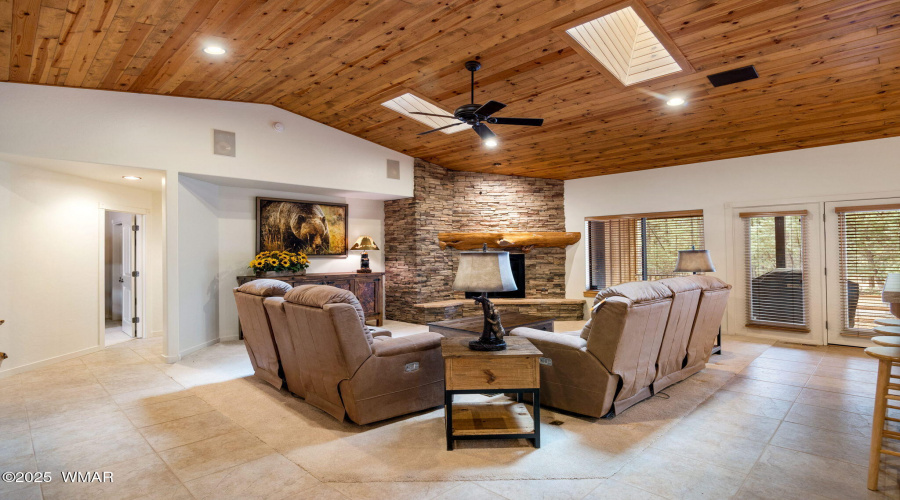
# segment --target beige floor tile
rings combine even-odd
[[[142,373],[132,377],[119,377],[97,378],[101,381],[101,385],[112,395],[128,392],[157,389],[158,390],[166,390],[164,389],[178,390],[183,387],[151,365],[146,365],[151,367],[152,372]]]
[[[867,383],[834,378],[824,377],[812,375],[807,383],[806,387],[818,390],[843,393],[853,395],[865,397],[874,397],[876,392],[874,383]]]
[[[460,482],[436,482],[375,482],[353,483],[329,483],[327,484],[352,500],[379,500],[383,499],[400,500],[430,500],[460,485]]]
[[[818,366],[830,366],[838,368],[851,369],[867,371],[877,371],[878,364],[877,360],[869,358],[843,357],[824,357]]]
[[[723,389],[738,392],[788,401],[794,401],[799,394],[802,388],[794,386],[774,383],[737,376],[724,385]]]
[[[750,366],[755,367],[778,370],[809,375],[813,374],[817,368],[818,365],[814,363],[807,363],[771,358],[756,357],[750,364]]]
[[[752,415],[761,416],[777,419],[782,419],[788,412],[791,407],[792,403],[787,401],[731,391],[723,390],[719,390],[703,403],[702,402],[701,407],[708,407],[715,410],[722,410],[735,411]]]
[[[113,473],[112,482],[93,482],[89,483],[63,482],[57,473],[52,482],[44,486],[44,497],[48,500],[59,498],[78,500],[107,499],[127,500],[145,497],[149,494],[156,494],[158,498],[169,498],[183,487],[180,482],[169,470],[163,461],[154,452],[145,455],[114,464],[104,466],[103,471]],[[161,496],[165,492],[166,497]]]
[[[121,407],[126,408],[137,406],[153,404],[191,396],[195,394],[173,381],[172,384],[166,384],[149,388],[115,394],[111,396],[116,403]]]
[[[788,385],[803,387],[809,379],[811,375],[769,368],[764,368],[757,366],[749,366],[737,374],[737,375],[747,378]]]
[[[161,457],[181,480],[185,482],[257,459],[275,451],[257,438],[246,431],[242,430],[164,451],[159,453]]]
[[[492,492],[477,484],[472,482],[463,482],[462,484],[434,498],[441,500],[454,500],[458,499],[475,500],[508,500],[502,496]]]
[[[479,481],[479,485],[488,490],[509,499],[517,499],[538,498],[546,500],[580,500],[600,485],[603,480],[599,479],[573,479],[571,480],[520,480],[498,481]]]
[[[41,486],[36,484],[30,484],[23,488],[3,493],[0,491],[0,500],[42,500],[43,496],[42,495]]]
[[[863,436],[867,438],[871,436],[872,421],[871,416],[816,406],[807,405],[800,403],[795,403],[786,417],[785,421],[819,428],[831,431]]]
[[[607,479],[585,497],[585,500],[657,500],[665,498],[641,489],[632,485],[611,479]]]
[[[830,365],[819,365],[814,375],[824,377],[842,379],[850,381],[862,382],[869,384],[875,384],[877,380],[877,373],[870,371],[841,368]]]
[[[219,412],[214,410],[202,414],[196,415],[141,428],[139,430],[151,446],[157,451],[166,450],[240,430],[239,426]]]
[[[50,401],[38,402],[29,404],[28,413],[29,424],[32,429],[63,424],[76,420],[94,417],[119,411],[119,407],[110,396],[84,400],[59,403]]]
[[[23,433],[27,433],[29,430],[29,421],[26,413],[18,413],[2,417],[0,417],[0,436],[11,436]]]
[[[39,390],[33,390],[29,391],[23,396],[27,405],[39,403],[51,402],[60,404],[73,401],[80,401],[99,398],[109,396],[109,394],[99,383],[92,383],[92,384],[74,387],[62,386],[50,386],[44,387]]]
[[[81,442],[99,440],[107,435],[135,429],[133,425],[121,411],[103,414],[39,428],[31,430],[34,448],[37,453],[50,449],[77,444]]]
[[[727,410],[706,409],[708,408],[699,406],[696,410],[682,419],[681,424],[697,428],[714,430],[720,433],[728,434],[760,442],[767,442],[773,436],[782,420]]]
[[[867,397],[857,396],[835,392],[804,388],[796,400],[797,403],[850,412],[859,413],[865,415],[872,415],[874,411],[874,398],[871,396]]]
[[[134,429],[116,433],[108,434],[99,439],[90,440],[37,452],[37,461],[41,469],[50,471],[101,470],[105,466],[122,462],[153,453],[152,449],[138,432]]]
[[[5,472],[35,472],[39,471],[38,466],[33,454],[28,453],[20,456],[10,458],[0,465],[0,471]],[[26,492],[32,484],[23,482],[10,482],[0,481],[0,495],[10,495],[11,498],[16,498],[16,492]]]
[[[678,424],[650,446],[652,448],[734,470],[743,473],[748,473],[765,448],[767,443],[745,438],[741,436],[728,433],[716,432],[708,427],[696,425],[689,423]]]
[[[324,483],[304,492],[302,498],[304,500],[347,500],[348,497],[345,496],[337,490]]]
[[[808,498],[818,496],[837,500],[854,499],[864,499],[870,496],[866,486],[867,474],[866,467],[774,446],[769,446],[751,472],[748,478],[748,484],[760,486],[766,485],[770,488],[776,488],[781,496],[769,498],[790,498],[799,497]]]
[[[281,455],[274,453],[255,460],[187,482],[186,486],[196,499],[260,499],[303,498],[306,492],[320,485],[319,481],[295,464]]]
[[[140,364],[145,364],[146,362],[143,358],[129,349],[105,349],[79,358],[88,367],[94,369],[105,366]]]
[[[30,432],[24,432],[0,437],[0,465],[16,460],[20,457],[33,454],[33,449]]]
[[[741,488],[731,500],[823,500],[827,498],[795,487],[793,484],[787,484],[783,481],[773,482],[771,479],[753,475],[747,478]]]
[[[802,346],[798,345],[788,347],[782,344],[773,346],[762,353],[760,357],[815,364],[819,363],[824,358],[824,353],[819,349],[807,346]]]
[[[654,449],[650,449],[643,452],[612,477],[613,480],[624,482],[667,498],[727,498],[737,492],[746,474]]]
[[[803,452],[837,460],[854,463],[861,466],[868,466],[870,438],[864,436],[841,433],[784,421],[770,442],[771,445]]]
[[[204,401],[196,396],[189,396],[191,397],[181,398],[149,405],[136,406],[123,410],[126,415],[136,427],[140,428],[207,412],[211,411],[213,408]]]

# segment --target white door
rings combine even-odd
[[[122,331],[126,334],[133,337],[135,336],[135,326],[132,319],[135,315],[135,278],[132,272],[135,270],[134,237],[134,232],[132,229],[134,225],[134,216],[130,216],[129,223],[120,225],[121,231],[122,273],[120,279],[122,283]]]
[[[851,200],[824,203],[825,223],[826,282],[828,343],[856,346],[872,346],[870,338],[875,320],[880,317],[892,317],[886,304],[881,301],[881,293],[886,275],[892,272],[900,272],[900,198]]]
[[[110,272],[111,300],[111,319],[115,321],[122,321],[122,290],[124,281],[122,267],[122,254],[123,224],[116,222],[106,229],[111,233],[111,268]]]

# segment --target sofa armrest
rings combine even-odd
[[[392,337],[392,332],[382,327],[378,327],[366,326],[373,337]]]
[[[375,341],[372,345],[373,356],[382,357],[394,356],[414,352],[425,351],[431,349],[440,348],[442,336],[433,332],[426,332],[400,337],[376,337]]]
[[[512,330],[510,335],[524,337],[536,343],[549,343],[561,348],[567,348],[575,350],[585,350],[587,345],[587,341],[576,335],[567,335],[553,332],[549,332],[525,327],[521,327]]]

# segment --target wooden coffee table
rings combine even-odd
[[[471,337],[455,337],[442,339],[441,347],[445,370],[445,415],[447,450],[453,450],[454,440],[487,439],[530,439],[536,449],[540,447],[540,382],[539,359],[542,354],[527,338],[506,336],[507,349],[502,351],[474,351],[467,348]],[[516,401],[454,404],[453,397],[457,394],[485,394],[516,393]],[[533,418],[522,400],[524,394],[533,394]]]
[[[447,337],[469,337],[482,334],[484,323],[484,316],[478,316],[428,323],[429,331],[439,333]],[[501,313],[501,323],[507,333],[517,327],[527,327],[544,331],[552,332],[554,319],[533,316],[513,312],[509,313]]]

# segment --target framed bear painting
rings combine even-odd
[[[257,253],[265,251],[279,251],[302,252],[311,257],[347,257],[349,247],[347,239],[348,205],[343,204],[257,197]]]

